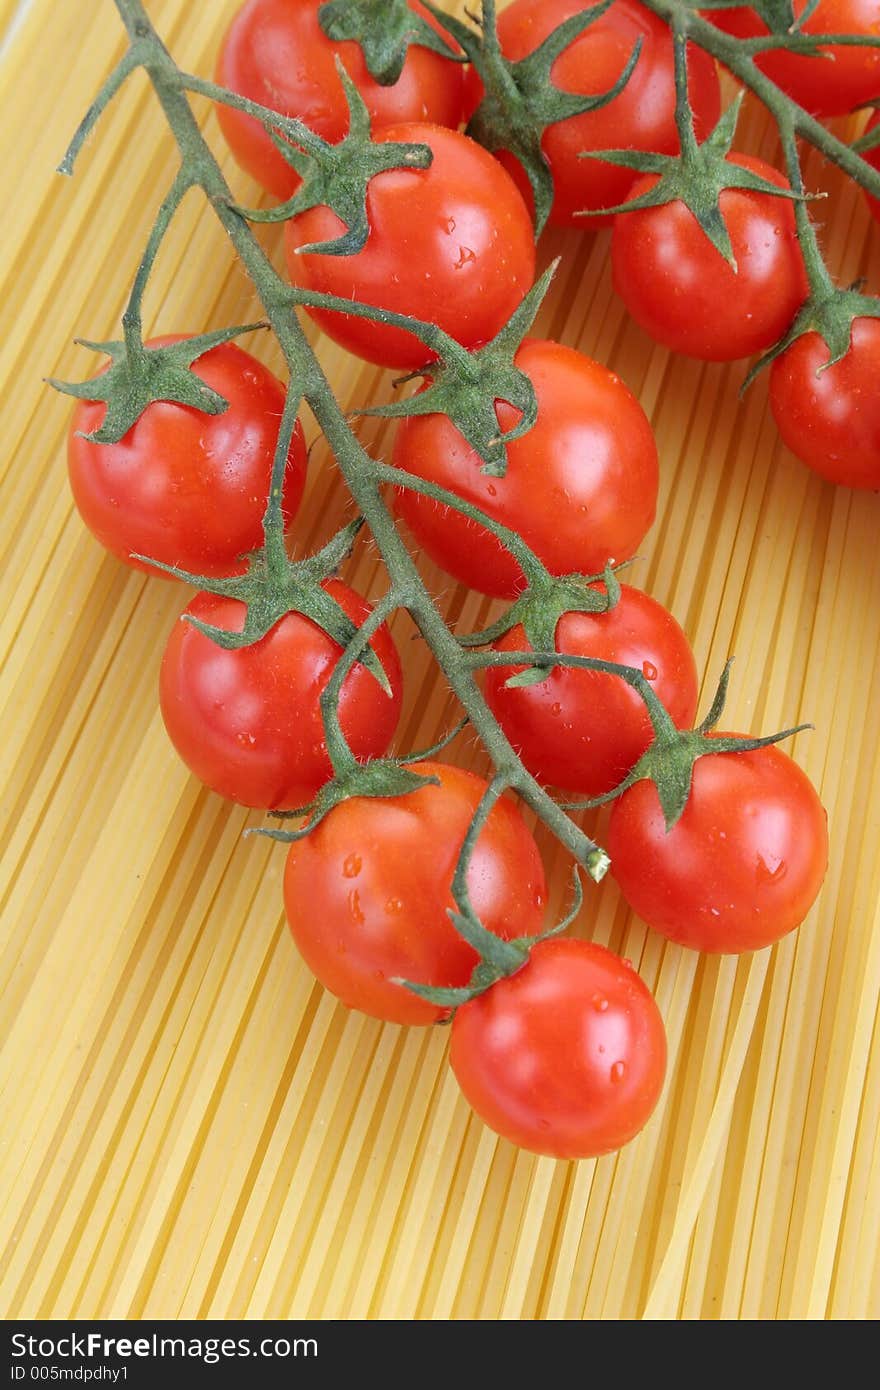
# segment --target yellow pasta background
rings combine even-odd
[[[204,791],[177,761],[158,716],[156,678],[164,639],[186,598],[178,586],[131,572],[102,552],[73,511],[64,469],[69,403],[42,385],[44,376],[85,377],[97,360],[71,340],[114,338],[143,242],[175,169],[174,145],[143,74],[135,75],[88,142],[72,182],[53,172],[76,125],[124,44],[112,0],[0,0],[3,218],[0,679],[2,1092],[0,1312],[8,1317],[208,1317],[862,1319],[880,1314],[880,1037],[876,1025],[880,961],[880,496],[836,491],[803,468],[778,444],[763,379],[739,402],[744,366],[710,367],[669,356],[628,321],[610,286],[607,231],[548,234],[540,259],[563,258],[538,328],[610,364],[638,394],[656,429],[662,468],[660,513],[631,577],[672,609],[693,640],[706,705],[726,656],[737,654],[725,727],[760,732],[811,720],[791,748],[828,807],[833,858],[822,896],[805,925],[773,950],[740,959],[699,958],[647,933],[621,904],[612,881],[587,890],[578,930],[628,955],[656,994],[670,1034],[670,1073],[659,1111],[641,1136],[618,1155],[577,1165],[536,1158],[498,1140],[468,1111],[446,1066],[447,1033],[386,1027],[338,1007],[301,966],[282,918],[283,847],[241,832],[262,820]],[[254,294],[206,205],[190,194],[165,244],[146,298],[147,331],[195,331],[258,317]],[[830,194],[816,212],[839,277],[880,289],[880,236],[857,190],[811,159],[807,183]],[[208,75],[235,0],[147,0],[150,13],[181,65]],[[400,749],[431,743],[457,716],[441,679],[403,616],[394,623],[409,678]],[[318,440],[297,533],[305,549],[350,513],[343,487]],[[318,342],[340,399],[348,405],[391,398],[390,376]],[[495,610],[425,568],[449,615],[470,630]],[[361,542],[347,577],[373,595],[382,587],[376,552]],[[747,105],[742,142],[772,160],[776,142],[760,111]],[[196,106],[243,202],[258,193],[232,166],[207,103]],[[568,865],[542,837],[557,909],[568,891]],[[449,756],[484,771],[483,754],[465,734]],[[277,370],[279,355],[265,333],[247,345]],[[360,433],[381,452],[391,433],[370,423]]]

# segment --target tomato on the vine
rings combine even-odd
[[[828,865],[827,815],[812,784],[796,763],[776,746],[766,746],[755,750],[703,755],[694,763],[691,793],[679,821],[667,833],[656,787],[647,779],[631,786],[614,805],[607,834],[613,874],[627,902],[646,924],[673,941],[704,952],[736,953],[758,949],[778,940],[803,922],[819,891]]]
[[[456,987],[465,986],[479,958],[453,925],[447,911],[455,907],[451,886],[461,846],[487,784],[479,776],[445,764],[422,761],[411,770],[440,780],[403,796],[384,798],[353,797],[334,807],[305,838],[290,845],[284,881],[285,904],[292,935],[306,963],[319,980],[348,1006],[389,1021],[408,1024],[431,1024],[449,1013],[394,981]],[[471,904],[485,928],[506,939],[540,932],[545,899],[544,872],[537,846],[514,804],[504,798],[494,805],[475,845],[466,876]]]
[[[528,770],[542,782],[592,798],[616,787],[652,741],[652,726],[643,701],[632,687],[618,676],[557,665],[541,683],[506,689],[505,681],[522,667],[490,667],[486,673],[486,700]],[[644,674],[677,726],[691,728],[699,694],[694,658],[685,634],[668,611],[644,592],[622,584],[620,601],[605,613],[567,612],[556,628],[556,649],[563,655],[590,657],[633,667]],[[518,624],[492,645],[498,652],[529,650],[529,642]]]
[[[631,1140],[647,1124],[661,1094],[666,1066],[666,1039],[662,1018],[651,993],[631,966],[601,946],[577,939],[555,938],[538,943],[524,967],[458,1009],[452,1024],[450,1063],[466,1098],[478,1115],[498,1134],[529,1150],[565,1159],[593,1157],[614,1151]]]
[[[301,246],[333,240],[345,231],[340,218],[324,205],[296,215],[284,225],[287,263],[292,282],[308,289],[343,296],[436,324],[464,347],[473,348],[495,337],[531,287],[535,268],[534,230],[525,204],[508,173],[480,146],[460,133],[429,124],[414,123],[389,126],[376,134],[377,143],[397,141],[428,145],[434,156],[427,169],[395,168],[372,177],[366,190],[370,232],[363,250],[350,256],[298,251]],[[309,312],[331,338],[357,355],[386,366],[417,368],[434,356],[415,336],[400,328],[338,312],[314,309]]]
[[[551,341],[526,340],[515,355],[515,363],[534,383],[538,405],[537,423],[524,435],[507,446],[508,464],[504,478],[484,474],[479,456],[445,415],[412,416],[401,421],[394,445],[393,464],[462,497],[521,535],[553,574],[601,572],[608,561],[631,558],[654,520],[658,488],[658,457],[651,425],[637,400],[617,375],[574,349]],[[455,578],[480,592],[512,597],[525,584],[519,566],[494,536],[476,523],[410,489],[398,489],[395,507],[427,554]],[[519,416],[512,406],[500,401],[496,411],[501,429],[510,430]]]
[[[843,114],[880,95],[880,48],[855,45],[831,45],[822,50],[829,57],[800,55],[780,49],[755,55],[756,65],[781,89],[812,114],[826,117]],[[880,36],[880,3],[876,0],[819,0],[799,30],[805,34],[851,35],[874,39]],[[730,9],[706,11],[705,18],[738,38],[751,38],[768,34],[768,27],[750,6]],[[799,19],[809,0],[793,0],[794,16]]]
[[[770,398],[772,411],[783,441],[802,462],[831,482],[855,488],[880,491],[880,318],[860,317],[853,320],[851,345],[843,358],[832,366],[826,366],[830,353],[820,334],[813,332],[800,336],[773,362],[770,377]]]
[[[608,218],[577,219],[574,214],[581,210],[612,207],[624,200],[635,177],[634,172],[601,160],[579,158],[580,151],[623,147],[669,154],[678,152],[679,140],[674,118],[675,102],[673,49],[669,27],[636,0],[614,0],[608,9],[561,53],[551,68],[551,81],[562,91],[594,96],[610,89],[621,75],[638,39],[643,43],[637,65],[622,92],[604,107],[553,123],[544,132],[541,144],[554,180],[554,197],[550,222],[587,228],[603,224]],[[558,26],[587,7],[582,0],[515,0],[498,16],[498,33],[504,57],[517,62],[532,53]],[[688,55],[689,92],[698,138],[706,138],[720,116],[720,88],[714,61],[706,52],[691,45]],[[499,156],[525,190],[528,186],[517,160],[504,152]],[[479,101],[483,86],[474,72],[471,78],[470,107]]]
[[[193,362],[193,372],[230,403],[227,411],[215,416],[168,401],[151,402],[134,425],[117,444],[98,444],[80,436],[99,429],[107,412],[104,401],[79,401],[73,415],[68,440],[68,463],[71,488],[78,509],[87,526],[105,547],[134,567],[158,575],[161,571],[131,558],[133,552],[209,577],[243,572],[238,558],[262,545],[262,527],[285,392],[277,378],[253,356],[231,342],[214,347]],[[307,454],[302,428],[297,421],[288,456],[283,497],[285,525],[295,516],[305,485]],[[150,339],[147,348],[181,341],[185,334]]]
[[[367,106],[375,131],[388,124],[419,120],[457,128],[463,115],[464,86],[462,64],[426,48],[411,44],[398,81],[382,86],[369,73],[361,46],[353,41],[332,41],[323,33],[317,16],[322,0],[248,0],[233,20],[225,36],[217,65],[217,82],[241,96],[301,121],[330,144],[338,143],[348,131],[348,108],[335,61],[338,55]],[[300,179],[258,120],[223,104],[217,104],[218,117],[225,136],[239,164],[273,194],[282,199],[292,195]],[[409,0],[410,7],[442,34],[441,28],[418,0]]]
[[[767,349],[785,333],[809,290],[790,199],[745,189],[729,188],[721,191],[719,204],[729,235],[737,268],[729,264],[706,236],[692,212],[681,200],[617,215],[612,236],[613,284],[631,315],[655,340],[677,352],[697,358],[715,361],[735,360]],[[788,185],[780,173],[760,159],[736,153],[727,159],[785,189]],[[633,201],[655,185],[658,177],[652,173],[639,180],[630,191]]]
[[[167,732],[184,762],[210,788],[233,801],[263,809],[293,809],[308,803],[332,774],[318,701],[343,651],[316,623],[297,613],[287,613],[260,641],[241,649],[224,649],[189,623],[178,620],[168,638],[160,673],[160,704]],[[352,751],[360,760],[385,754],[400,718],[402,679],[399,655],[386,625],[370,641],[392,688],[389,696],[366,667],[357,663],[343,682],[339,704],[339,723]],[[205,592],[197,595],[183,613],[230,632],[241,632],[246,610],[241,601]],[[363,623],[370,610],[367,601],[340,580],[330,579],[323,586],[356,625]]]

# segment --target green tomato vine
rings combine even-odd
[[[356,436],[297,319],[297,308],[339,310],[414,333],[433,356],[427,387],[419,396],[363,411],[386,418],[438,412],[449,416],[493,476],[504,477],[507,443],[528,433],[536,418],[535,389],[513,359],[539,308],[556,267],[545,274],[492,343],[469,353],[434,324],[291,285],[275,270],[250,228],[249,221],[281,220],[321,203],[334,208],[346,229],[337,242],[317,248],[338,256],[358,251],[369,233],[365,196],[370,178],[388,167],[425,168],[431,156],[426,146],[372,143],[365,106],[344,75],[351,133],[337,146],[328,145],[304,125],[179,68],[154,28],[142,0],[113,0],[128,35],[128,48],[86,114],[59,168],[70,175],[88,134],[132,71],[144,70],[164,111],[180,160],[137,271],[118,342],[87,345],[110,354],[113,364],[99,383],[52,383],[76,397],[107,401],[107,414],[96,441],[119,440],[152,400],[176,400],[213,414],[227,405],[199,381],[190,364],[208,346],[264,324],[228,329],[167,348],[148,348],[143,341],[141,304],[153,263],[173,216],[190,189],[201,190],[247,272],[285,359],[289,379],[263,524],[264,542],[241,577],[215,581],[162,566],[203,589],[239,598],[248,610],[242,634],[204,631],[227,646],[256,642],[287,612],[301,612],[320,624],[345,650],[320,702],[334,778],[310,806],[289,811],[311,816],[303,830],[267,829],[272,838],[294,841],[348,795],[399,796],[427,780],[410,766],[423,754],[358,764],[339,727],[338,702],[345,676],[361,661],[381,683],[386,678],[368,643],[384,619],[399,607],[407,609],[496,770],[464,841],[453,886],[456,926],[481,959],[467,990],[440,991],[405,982],[428,999],[451,1008],[520,967],[537,938],[504,944],[484,929],[470,905],[465,875],[473,847],[494,802],[507,790],[520,796],[596,883],[608,871],[609,858],[554,797],[527,771],[487,706],[476,675],[490,665],[526,666],[513,682],[541,681],[555,665],[604,672],[628,683],[644,701],[655,735],[650,748],[612,797],[643,776],[656,781],[668,825],[674,823],[686,801],[695,759],[705,753],[754,748],[787,736],[792,730],[763,739],[707,739],[722,711],[727,668],[707,719],[693,732],[679,733],[641,670],[555,651],[555,625],[565,611],[597,609],[596,576],[553,577],[519,535],[454,494],[371,457]],[[599,156],[663,175],[655,197],[685,198],[722,256],[730,250],[718,210],[718,193],[744,175],[722,159],[734,135],[736,108],[731,108],[709,140],[698,146],[687,95],[686,45],[699,44],[759,97],[778,126],[811,294],[789,332],[748,377],[802,333],[818,328],[836,360],[847,351],[853,317],[880,314],[880,301],[833,285],[809,217],[797,139],[805,140],[878,198],[880,173],[778,89],[757,67],[754,56],[774,47],[814,55],[822,45],[852,42],[851,36],[803,34],[787,0],[756,6],[773,32],[759,39],[734,39],[707,21],[688,0],[642,0],[673,32],[680,156],[674,159],[607,150]],[[481,21],[471,27],[428,4],[458,50],[478,68],[486,94],[468,129],[491,149],[510,149],[520,158],[532,188],[539,232],[552,202],[552,182],[540,138],[552,122],[604,105],[621,91],[639,60],[638,46],[611,91],[577,98],[554,87],[549,72],[560,51],[608,8],[600,3],[563,24],[527,61],[509,63],[498,45],[494,0],[483,0]],[[483,633],[459,636],[449,628],[398,532],[382,492],[388,484],[418,491],[486,528],[505,546],[523,571],[528,587],[503,619]],[[281,503],[285,464],[298,411],[305,402],[326,439],[359,515],[316,555],[292,562],[286,551]],[[240,208],[192,112],[189,94],[206,96],[258,119],[304,182],[290,201],[263,213]],[[385,0],[380,4],[324,4],[321,15],[327,34],[360,40],[371,72],[380,80],[394,81],[410,42],[449,51],[426,21],[410,22],[406,4]],[[358,630],[319,586],[345,560],[360,526],[366,526],[384,561],[389,588]],[[521,620],[532,644],[531,651],[495,653],[476,650]],[[506,435],[498,426],[496,401],[514,405],[521,418]],[[609,569],[602,603],[612,605],[618,585]],[[568,925],[581,901],[576,869],[574,908],[554,932]]]

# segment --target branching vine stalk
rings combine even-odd
[[[290,377],[290,396],[307,402],[332,451],[354,501],[366,521],[393,582],[395,598],[410,613],[498,771],[596,881],[601,880],[609,865],[606,853],[587,836],[524,767],[488,709],[467,658],[437,608],[395,526],[380,489],[375,466],[353,432],[291,308],[292,288],[279,276],[235,206],[233,195],[201,132],[186,95],[187,83],[153,27],[141,0],[114,0],[130,38],[132,59],[125,71],[143,67],[149,76],[178,145],[187,184],[202,188],[249,274],[284,355]],[[267,548],[280,528],[280,510],[271,505],[266,518]],[[69,173],[89,128],[85,122],[61,168]],[[93,125],[110,96],[93,106],[86,120]]]
[[[174,215],[192,188],[203,192],[253,283],[285,361],[289,377],[263,522],[264,548],[248,559],[247,575],[201,584],[206,589],[245,599],[249,613],[241,635],[202,629],[225,646],[257,641],[285,611],[315,614],[344,649],[320,702],[333,778],[309,807],[295,809],[312,817],[304,829],[263,832],[287,842],[302,837],[346,795],[401,795],[424,784],[427,778],[395,758],[359,765],[339,725],[339,699],[345,679],[359,661],[385,686],[388,681],[369,643],[395,609],[407,609],[495,768],[464,842],[453,886],[456,927],[480,955],[470,994],[517,968],[534,937],[513,944],[491,939],[470,906],[465,875],[478,835],[498,798],[508,790],[518,794],[597,883],[607,871],[609,859],[567,812],[606,800],[640,777],[655,779],[668,822],[682,812],[695,759],[707,751],[760,747],[794,731],[755,740],[715,738],[711,730],[720,714],[729,671],[725,670],[711,712],[697,729],[681,735],[641,670],[588,657],[563,656],[553,647],[557,610],[601,611],[588,586],[602,576],[553,577],[519,534],[455,494],[369,456],[337,399],[294,311],[304,307],[358,316],[414,335],[425,346],[424,386],[417,398],[360,412],[387,417],[441,411],[462,429],[488,474],[504,477],[507,444],[529,432],[538,412],[533,386],[513,360],[553,277],[551,266],[493,342],[469,352],[432,323],[292,285],[277,272],[249,226],[249,220],[281,220],[316,203],[336,166],[356,176],[333,205],[346,228],[337,242],[317,248],[338,255],[360,250],[367,234],[365,192],[370,176],[389,167],[427,168],[433,155],[426,145],[369,145],[369,123],[362,100],[342,69],[355,156],[322,140],[304,124],[180,69],[166,49],[140,0],[113,0],[130,42],[78,128],[59,169],[69,175],[90,131],[132,71],[146,71],[177,144],[181,163],[158,212],[123,315],[123,343],[97,344],[113,358],[102,387],[54,383],[75,396],[108,400],[108,413],[94,440],[120,439],[150,399],[176,400],[216,414],[227,405],[189,370],[196,355],[245,329],[222,330],[170,346],[148,346],[143,340],[142,303],[152,266]],[[778,127],[811,295],[789,334],[759,365],[813,326],[824,332],[834,362],[846,351],[853,316],[880,312],[878,301],[836,288],[822,257],[807,205],[798,140],[804,139],[879,199],[880,173],[861,156],[876,140],[847,145],[779,90],[754,61],[773,47],[811,55],[821,44],[844,44],[848,36],[804,34],[801,20],[759,39],[734,39],[703,17],[689,0],[642,0],[673,34],[680,158],[619,151],[590,151],[591,156],[661,173],[668,194],[690,170],[702,170],[707,182],[699,222],[723,256],[732,256],[717,201],[738,108],[726,112],[713,135],[698,146],[688,92],[687,48],[696,43],[759,97]],[[591,803],[560,803],[527,771],[485,702],[476,674],[495,666],[526,668],[511,683],[542,679],[557,666],[623,679],[644,703],[655,735],[649,750],[619,788]],[[470,127],[490,149],[505,148],[520,156],[533,190],[538,231],[553,200],[540,134],[551,123],[604,106],[622,90],[639,60],[637,44],[612,89],[586,97],[560,91],[549,78],[555,57],[608,9],[602,2],[567,20],[528,59],[509,64],[497,38],[494,0],[484,0],[482,22],[471,28],[427,4],[483,78],[487,94]],[[450,630],[400,536],[382,491],[388,487],[412,489],[489,531],[515,560],[524,575],[527,651],[473,651],[517,620],[520,600],[487,632],[460,638]],[[286,204],[255,214],[239,208],[193,113],[189,95],[205,96],[260,121],[297,173],[317,172],[317,196],[304,185]],[[359,515],[316,555],[294,564],[287,554],[282,499],[285,471],[298,413],[305,402],[322,431]],[[389,587],[359,630],[343,619],[330,597],[312,592],[346,558],[360,525],[366,524],[387,569]],[[329,3],[328,21],[349,31],[355,9]],[[517,424],[503,433],[494,408],[503,399],[518,411]],[[398,42],[371,55],[389,73],[401,58]],[[421,990],[426,997],[453,1008],[468,991]],[[605,576],[607,607],[620,592],[610,567]],[[735,170],[729,182],[756,188],[756,176]],[[553,933],[567,925],[580,904],[580,881],[576,874],[574,908]],[[455,412],[464,400],[467,429]],[[509,117],[513,144],[501,134]],[[181,578],[199,579],[163,564]]]

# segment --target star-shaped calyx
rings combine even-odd
[[[494,21],[494,5],[484,3],[481,35],[426,1],[426,5],[455,37],[480,75],[485,94],[465,132],[491,151],[505,150],[515,156],[524,169],[533,194],[536,238],[543,230],[553,202],[553,179],[541,142],[545,130],[553,124],[601,108],[618,96],[631,76],[640,55],[641,39],[636,43],[618,80],[606,91],[588,95],[563,91],[551,81],[551,70],[557,58],[608,9],[613,0],[607,0],[576,13],[559,25],[531,54],[518,61],[509,61],[502,53]]]
[[[223,414],[230,403],[205,383],[192,369],[192,363],[213,348],[242,334],[266,327],[264,322],[213,331],[164,345],[146,346],[135,333],[122,341],[96,342],[76,338],[77,344],[110,356],[111,364],[105,372],[85,382],[73,383],[49,378],[48,383],[60,392],[82,400],[106,402],[106,415],[100,427],[85,437],[96,444],[118,443],[152,402],[165,401],[187,406],[209,415]]]
[[[450,45],[425,18],[414,11],[405,0],[328,0],[318,10],[318,21],[326,36],[333,41],[354,40],[361,47],[369,74],[381,85],[391,85],[399,80],[411,44],[428,49],[454,61],[464,61],[464,55],[455,53]]]
[[[369,112],[355,85],[338,57],[335,63],[344,89],[349,113],[349,131],[339,143],[331,144],[311,132],[301,150],[267,125],[268,132],[277,148],[302,180],[297,192],[284,203],[268,209],[237,209],[249,221],[270,223],[286,221],[315,207],[325,206],[335,213],[347,230],[338,237],[324,242],[299,246],[296,254],[311,253],[340,256],[355,255],[365,246],[370,230],[367,208],[367,186],[376,175],[394,169],[424,170],[432,163],[433,155],[428,145],[393,141],[372,142]]]
[[[722,715],[726,698],[732,661],[728,660],[722,673],[710,710],[702,722],[693,730],[679,730],[648,682],[644,680],[638,682],[655,734],[647,750],[619,785],[607,793],[586,801],[565,803],[569,809],[593,808],[615,799],[636,782],[649,779],[656,787],[667,832],[675,826],[685,809],[692,785],[694,763],[702,756],[746,752],[777,743],[813,726],[804,724],[771,735],[755,738],[738,735],[715,735],[713,731]]]
[[[359,517],[341,529],[316,555],[296,562],[284,557],[280,565],[276,553],[264,548],[245,557],[247,567],[244,574],[223,578],[203,576],[161,562],[149,556],[138,555],[134,557],[202,590],[241,601],[247,609],[242,631],[231,631],[208,624],[188,614],[184,618],[216,644],[230,651],[250,646],[265,636],[286,613],[298,613],[314,622],[344,650],[355,639],[358,629],[344,610],[321,583],[335,573],[348,556],[364,520]],[[391,693],[388,677],[371,646],[358,658],[387,694]]]
[[[740,188],[798,202],[800,195],[726,159],[731,149],[744,93],[740,93],[723,114],[714,130],[702,144],[697,143],[690,128],[690,138],[682,138],[682,153],[673,156],[622,149],[581,152],[580,158],[595,158],[645,174],[658,174],[658,181],[645,193],[615,207],[601,209],[601,215],[622,214],[679,201],[686,205],[715,249],[736,270],[736,264],[726,224],[720,208],[720,195],[725,189]],[[576,215],[587,217],[595,214],[586,211]]]
[[[828,359],[817,369],[820,375],[841,360],[851,348],[853,320],[861,317],[880,318],[880,298],[862,294],[857,287],[846,289],[836,287],[829,282],[824,289],[815,289],[799,311],[787,333],[754,364],[743,381],[740,394],[744,394],[756,377],[800,337],[815,332],[822,338],[829,350]]]
[[[532,651],[545,655],[545,659],[537,661],[510,676],[505,683],[507,688],[525,687],[547,680],[553,664],[545,654],[556,652],[556,633],[559,621],[568,612],[600,614],[610,611],[620,601],[621,591],[616,572],[630,562],[626,561],[614,566],[608,565],[602,574],[554,576],[545,571],[532,578],[528,588],[494,624],[484,630],[458,638],[461,645],[468,648],[484,646],[497,640],[517,625],[521,625]]]
[[[582,906],[583,890],[577,868],[573,872],[573,904],[560,922],[540,933],[506,940],[485,928],[473,907],[467,890],[466,875],[468,855],[462,854],[451,886],[456,908],[446,910],[456,931],[477,952],[479,959],[466,986],[460,987],[434,986],[399,978],[393,981],[434,1005],[452,1011],[485,992],[501,979],[517,973],[527,962],[533,948],[542,941],[561,934],[574,922]]]
[[[430,383],[411,398],[361,410],[359,414],[388,418],[438,414],[446,415],[482,460],[482,472],[488,476],[504,477],[507,469],[507,445],[529,432],[537,418],[537,398],[532,380],[515,364],[514,357],[533,323],[559,262],[554,260],[495,338],[483,347],[468,351],[449,338],[439,352],[439,360],[414,375],[426,375]],[[505,433],[500,430],[496,406],[502,400],[521,413],[518,422]]]

